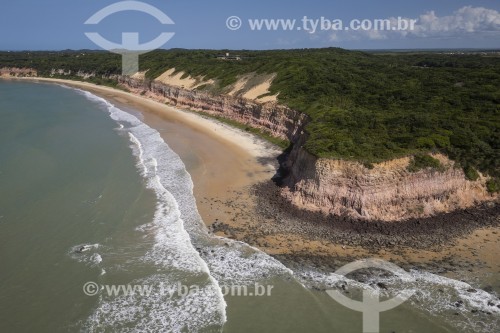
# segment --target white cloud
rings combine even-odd
[[[479,7],[466,6],[454,12],[452,15],[439,17],[433,10],[421,15],[417,18],[413,18],[416,22],[414,30],[390,31],[370,30],[344,31],[340,31],[330,34],[330,41],[363,40],[375,40],[395,38],[450,38],[491,35],[500,36],[500,12],[490,9]],[[394,26],[399,19],[392,17],[388,18]],[[404,18],[409,21],[411,18]]]
[[[453,13],[453,15],[440,17],[436,16],[434,11],[429,12],[420,16],[415,27],[415,31],[409,32],[409,35],[414,35],[420,37],[457,37],[470,34],[483,33],[500,32],[500,14],[498,11],[481,7],[474,7],[468,6],[460,9]]]

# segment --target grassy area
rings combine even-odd
[[[408,167],[408,171],[412,172],[416,172],[423,169],[430,169],[438,171],[444,171],[444,167],[440,162],[438,159],[436,159],[429,155],[425,154],[418,154],[414,155]]]
[[[491,179],[486,182],[487,190],[491,193],[495,193],[500,192],[500,182],[498,178],[496,179]]]
[[[472,167],[468,166],[467,166],[463,168],[465,176],[468,180],[475,181],[478,179],[479,179],[479,175],[477,171]]]

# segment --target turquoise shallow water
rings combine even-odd
[[[56,85],[0,81],[0,332],[289,332],[362,332],[361,314],[337,304],[326,293],[305,288],[311,282],[331,287],[340,280],[308,269],[292,272],[272,258],[245,244],[210,236],[202,224],[192,193],[193,185],[183,163],[154,130],[141,122],[141,114],[130,109],[128,113],[92,94]],[[461,295],[467,285],[418,272],[412,272],[417,277],[419,294],[411,301],[381,315],[381,332],[489,332],[498,321],[491,319],[478,326],[474,318],[453,315],[457,310],[444,306]],[[268,296],[223,296],[226,286],[245,286],[253,294],[255,283],[274,287]],[[148,286],[150,294],[140,292],[109,294],[106,286]],[[83,288],[87,282],[96,283],[101,290],[91,297],[85,294]],[[478,299],[463,299],[481,309],[483,305]],[[189,294],[182,294],[183,286],[196,288]],[[438,289],[446,288],[443,296],[436,296]],[[351,295],[358,295],[352,283]],[[395,283],[398,289],[409,287]]]

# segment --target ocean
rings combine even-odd
[[[145,124],[139,111],[116,105],[88,92],[60,85],[0,80],[0,332],[336,332],[362,332],[362,314],[338,304],[319,287],[334,288],[341,284],[348,285],[349,297],[360,299],[364,290],[376,290],[375,280],[358,283],[342,276],[325,274],[310,268],[292,271],[274,258],[244,243],[210,235],[197,210],[192,181],[183,162],[156,130]],[[499,328],[500,309],[488,305],[489,300],[498,301],[497,297],[482,290],[473,293],[467,292],[471,285],[424,272],[411,271],[412,281],[384,280],[391,290],[413,289],[416,293],[407,302],[380,315],[380,332],[492,332]],[[464,306],[455,306],[458,299]]]

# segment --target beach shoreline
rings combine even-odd
[[[7,78],[13,80],[59,84],[88,91],[109,101],[128,112],[138,111],[146,124],[156,129],[167,143],[181,158],[191,176],[194,186],[193,191],[197,202],[198,210],[205,224],[209,226],[216,221],[226,221],[234,218],[236,213],[222,203],[235,197],[250,207],[253,203],[248,193],[247,189],[251,186],[263,181],[271,179],[277,170],[277,156],[282,152],[278,147],[256,136],[195,112],[180,110],[168,105],[128,92],[104,86],[99,86],[91,83],[60,79],[42,78]]]
[[[333,227],[313,223],[314,216],[310,214],[302,216],[285,204],[270,182],[271,177],[276,173],[279,149],[264,140],[199,114],[179,110],[167,105],[124,91],[83,82],[58,79],[36,78],[23,78],[23,80],[61,84],[89,91],[108,100],[119,107],[132,112],[139,112],[146,124],[156,129],[172,149],[181,157],[194,182],[194,193],[200,215],[210,231],[217,235],[246,242],[290,265],[298,262],[333,268],[359,258],[378,257],[394,262],[405,268],[417,267],[437,272],[462,274],[474,268],[488,274],[500,274],[500,264],[493,254],[500,243],[500,229],[497,215],[488,223],[479,223],[472,228],[463,228],[462,233],[453,233],[452,237],[441,240],[430,232],[406,237],[404,233],[415,229],[402,230],[398,233],[385,235],[380,242],[367,234],[371,230],[361,230],[363,225],[351,229],[347,236],[339,232],[344,225]],[[414,245],[427,237],[436,241],[433,247]],[[479,220],[483,218],[481,214],[472,220]],[[458,218],[468,218],[466,212]],[[329,233],[338,234],[331,238]],[[500,285],[493,288],[500,291]]]

